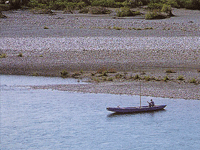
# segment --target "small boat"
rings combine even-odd
[[[141,106],[141,81],[140,83],[140,106],[138,107],[118,107],[120,106],[116,107],[109,107],[105,108],[109,111],[111,111],[117,113],[135,113],[146,112],[155,111],[162,110],[168,105],[154,105],[154,101],[153,103],[153,107],[150,101],[150,103],[147,101],[150,105],[148,106]]]
[[[135,113],[146,112],[155,111],[162,110],[167,106],[165,105],[156,105],[152,107],[147,106],[135,107],[118,107],[120,106],[116,107],[107,107],[107,110],[110,111],[117,113]]]

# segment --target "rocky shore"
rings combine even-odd
[[[2,12],[8,17],[0,20],[1,32],[0,43],[0,51],[1,57],[0,74],[6,74],[42,75],[43,76],[62,76],[65,71],[65,77],[72,77],[82,79],[89,82],[91,84],[77,85],[60,85],[36,86],[32,88],[40,88],[83,92],[139,95],[139,88],[142,83],[142,95],[149,96],[200,100],[200,11],[183,10],[173,9],[174,17],[162,20],[145,20],[141,17],[133,17],[121,19],[115,19],[111,16],[107,15],[102,15],[96,16],[76,14],[64,14],[61,12],[53,12],[57,15],[39,14],[34,14],[28,11],[14,11]]]

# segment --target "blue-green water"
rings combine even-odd
[[[106,94],[74,93],[65,91],[47,90],[34,90],[27,87],[19,87],[16,85],[32,85],[77,83],[78,84],[76,80],[70,80],[58,78],[33,77],[21,76],[7,76],[1,75],[1,93],[0,97],[1,103],[1,131],[1,150],[17,150],[21,149],[26,150],[99,150],[109,150],[113,149],[118,150],[136,149],[155,150],[159,149],[170,150],[186,150],[191,149],[195,150],[200,149],[200,101],[196,100],[177,100],[162,98],[153,98],[156,104],[167,104],[166,110],[162,111],[147,113],[120,115],[115,115],[107,111],[105,107],[112,106],[139,106],[139,96],[116,95]],[[142,97],[143,104],[152,97]]]

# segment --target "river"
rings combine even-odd
[[[200,148],[200,101],[196,100],[171,99],[165,98],[153,98],[156,104],[167,104],[165,110],[156,112],[135,114],[117,115],[107,111],[105,107],[112,106],[139,106],[139,96],[103,94],[81,93],[52,90],[33,90],[29,85],[64,84],[87,84],[76,80],[51,77],[14,76],[5,75],[1,75],[1,93],[0,97],[1,121],[1,150],[14,150],[18,149],[31,150],[78,150],[82,149],[87,150],[108,150],[113,149],[120,150],[135,149],[140,150],[168,149],[185,150],[192,149],[196,150]],[[153,97],[142,97],[142,101],[143,105]]]

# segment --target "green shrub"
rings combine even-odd
[[[71,75],[73,76],[71,77],[76,78],[81,75],[81,73],[75,72],[75,73]]]
[[[87,7],[82,8],[80,11],[79,9],[79,13],[88,13],[89,12],[89,8]]]
[[[146,76],[143,78],[147,81],[150,81],[152,79],[148,76]]]
[[[116,7],[116,5],[115,0],[94,0],[91,4],[91,6],[96,6],[109,7]]]
[[[24,54],[20,53],[19,52],[18,57],[23,57],[23,55]]]
[[[106,80],[109,81],[113,81],[113,79],[114,78],[110,77]]]
[[[120,8],[117,12],[117,16],[119,17],[123,17],[132,16],[140,15],[140,12],[138,11],[131,11],[130,8],[126,7],[124,7]]]
[[[87,6],[87,4],[85,2],[81,1],[77,3],[77,8],[80,9],[81,9]]]
[[[0,58],[6,58],[8,56],[4,53],[2,54],[0,54]]]
[[[196,83],[197,82],[195,78],[192,78],[190,81],[190,83]]]
[[[173,16],[172,11],[172,9],[170,5],[164,4],[161,10],[161,12],[163,12],[167,13],[168,16]]]
[[[165,76],[163,80],[165,81],[165,82],[169,80],[168,76]]]
[[[35,0],[31,0],[28,4],[28,6],[32,8],[36,8],[47,9],[47,5],[43,3],[39,3],[39,1]]]
[[[153,12],[147,12],[149,13],[145,14],[145,18],[146,20],[151,19],[156,19],[159,15],[157,14],[159,13],[155,11]]]
[[[44,26],[44,29],[50,29],[46,26]]]
[[[149,3],[148,5],[148,9],[152,10],[150,11],[157,10],[161,10],[163,6],[163,4],[161,3]]]
[[[167,0],[167,3],[166,4],[170,5],[172,7],[179,8],[181,6],[176,2],[179,0]]]
[[[145,27],[144,30],[153,30],[153,27]]]
[[[102,76],[108,76],[107,73],[107,71],[103,71],[105,72],[102,72]]]
[[[135,75],[134,79],[137,80],[137,79],[141,79],[139,75],[137,75],[139,74]]]
[[[67,70],[64,70],[60,72],[62,78],[63,77],[64,79],[64,77],[68,77],[68,73],[69,74]]]
[[[179,75],[177,79],[180,80],[184,80],[184,77],[180,75],[180,77]]]
[[[35,72],[31,75],[34,76],[38,76],[40,75],[36,72]]]
[[[200,1],[198,0],[186,0],[185,1],[181,1],[182,3],[180,4],[184,5],[182,6],[188,9],[196,9],[200,10]]]
[[[145,13],[145,18],[146,20],[155,19],[165,19],[167,16],[160,14],[160,12],[156,10],[152,11],[149,11],[146,15]]]
[[[89,9],[89,13],[94,14],[110,14],[111,12],[111,11],[104,7],[98,6],[94,7],[90,7]]]
[[[122,30],[123,28],[122,27],[118,27],[114,26],[113,29],[118,30]]]

